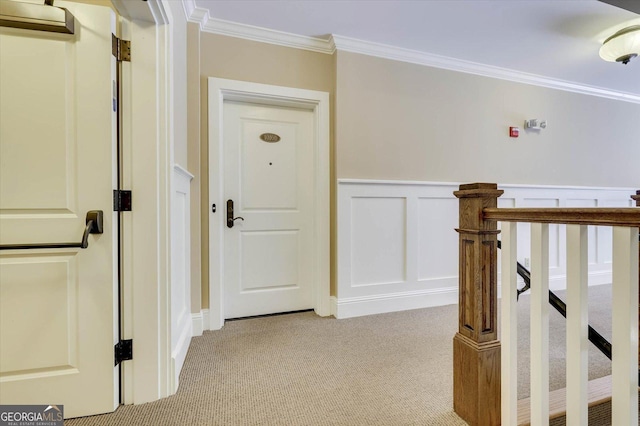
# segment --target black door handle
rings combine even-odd
[[[229,228],[233,228],[234,226],[235,220],[241,219],[240,220],[244,221],[244,218],[239,216],[234,218],[234,204],[233,200],[229,199],[227,202],[227,227]]]
[[[77,243],[48,243],[26,244],[14,244],[0,245],[0,250],[12,250],[35,249],[67,248],[79,248],[84,249],[88,248],[89,241],[88,243],[89,234],[103,234],[103,210],[94,210],[86,213],[85,228],[81,242]]]

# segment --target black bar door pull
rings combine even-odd
[[[234,204],[233,200],[229,199],[227,202],[227,227],[229,228],[233,228],[234,226],[235,220],[240,220],[244,221],[244,218],[239,216],[238,217],[234,217]]]
[[[34,249],[68,248],[76,248],[87,249],[89,241],[88,243],[89,234],[103,234],[103,210],[96,210],[87,212],[84,231],[81,242],[77,243],[50,243],[28,244],[12,244],[0,245],[0,250],[11,250]]]

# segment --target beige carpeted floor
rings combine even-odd
[[[193,339],[180,379],[180,386],[176,395],[153,403],[121,407],[113,414],[76,419],[64,423],[69,426],[176,425],[394,425],[466,425],[452,410],[452,339],[457,327],[457,306],[449,306],[340,320],[316,317],[312,312],[227,322],[223,329]],[[564,387],[563,331],[564,319],[552,312],[551,319],[551,389]],[[610,292],[608,285],[591,290],[591,317],[605,335],[610,335]],[[519,304],[521,346],[524,351],[528,345],[528,301],[526,295]],[[610,373],[608,360],[590,349],[591,378]],[[522,398],[528,393],[527,357],[521,356],[522,369],[519,392]]]

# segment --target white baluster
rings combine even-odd
[[[638,306],[638,228],[613,227],[613,318],[612,327],[613,331],[612,344],[612,424],[617,426],[628,425],[638,425]]]
[[[501,413],[502,424],[508,426],[517,424],[517,318],[517,222],[503,222],[501,234],[501,262],[502,266],[501,281]]]
[[[548,296],[549,284],[549,224],[531,223],[531,263],[532,267],[531,276],[531,357],[531,426],[549,426],[549,352],[548,347],[549,343],[549,300]]]
[[[567,346],[566,359],[571,361],[566,365],[566,426],[577,426],[586,425],[588,421],[587,390],[588,386],[588,260],[587,226],[575,225],[567,225],[566,235],[567,247],[567,317],[566,324]]]

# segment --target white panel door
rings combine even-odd
[[[80,242],[85,225],[85,217],[88,210],[104,210],[104,233],[89,236],[89,248],[0,250],[0,404],[63,404],[66,418],[113,411],[118,403],[118,371],[114,367],[114,342],[117,335],[117,310],[112,193],[114,186],[115,115],[112,100],[116,64],[111,54],[111,35],[115,28],[115,18],[110,8],[56,0],[55,5],[69,9],[75,15],[75,35],[69,35],[0,27],[0,244]]]
[[[225,226],[224,246],[225,318],[233,318],[313,308],[312,289],[313,265],[312,261],[313,199],[313,135],[314,117],[312,111],[230,102],[224,102],[224,204],[221,208],[221,214],[228,215],[228,200],[232,200],[234,207],[233,217],[243,217],[232,222],[234,227]]]

